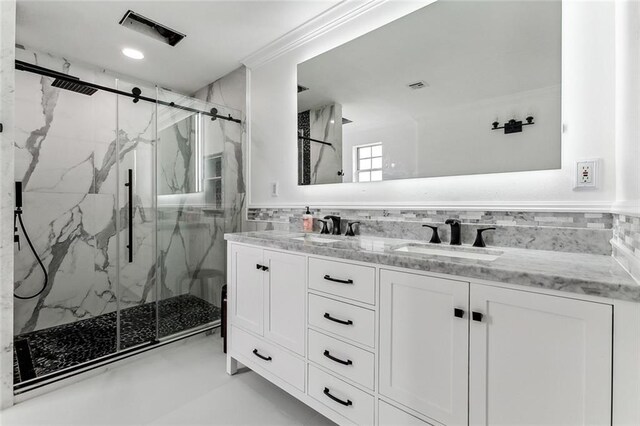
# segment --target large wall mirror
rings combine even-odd
[[[555,169],[561,167],[561,1],[475,1],[439,0],[371,32],[298,65],[298,179],[300,185],[389,180],[396,179]]]

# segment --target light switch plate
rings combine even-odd
[[[279,182],[275,181],[277,182],[271,182],[270,187],[271,196],[274,197],[278,197],[279,195]]]
[[[575,171],[574,189],[593,189],[598,187],[598,167],[599,159],[590,159],[588,160],[580,160],[576,162]]]

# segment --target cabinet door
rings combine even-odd
[[[231,308],[232,324],[263,336],[264,306],[264,277],[267,272],[256,266],[263,264],[263,250],[258,248],[243,246],[233,245],[231,249]]]
[[[382,270],[380,277],[380,393],[439,422],[450,425],[467,423],[468,397],[468,313],[469,283],[412,274]],[[453,312],[456,308],[464,311],[463,318],[456,317]]]
[[[471,302],[472,310],[483,314],[482,321],[470,321],[470,423],[474,425],[603,425],[611,423],[612,307],[608,305],[480,285],[471,285]]]
[[[265,278],[267,282],[267,296],[265,302],[265,337],[299,354],[304,355],[305,344],[304,340],[305,328],[306,264],[306,260],[304,256],[264,250],[264,261],[269,270]]]

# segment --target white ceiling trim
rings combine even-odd
[[[368,0],[362,3],[344,0],[316,17],[289,32],[248,56],[241,61],[247,68],[255,68],[263,65],[311,41],[385,3],[390,0]]]

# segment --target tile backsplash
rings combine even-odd
[[[629,271],[633,275],[636,280],[640,281],[640,214],[636,216],[617,214],[613,214],[613,255],[623,267]]]
[[[544,226],[597,229],[613,229],[613,216],[608,213],[539,212],[482,211],[441,210],[375,209],[342,209],[322,208],[311,211],[317,218],[332,214],[351,219],[364,219],[386,221],[425,222],[426,223],[443,223],[447,219],[452,218],[459,219],[462,223],[490,225],[513,226]],[[284,208],[248,208],[248,220],[289,223],[290,218],[301,217],[304,211],[302,207],[298,209]]]
[[[462,224],[462,238],[464,243],[470,244],[474,241],[477,229],[486,226],[497,227],[495,231],[484,233],[487,245],[508,247],[608,255],[612,253],[610,241],[613,234],[614,219],[612,214],[605,213],[551,212],[472,211],[457,210],[361,209],[342,209],[322,208],[311,211],[316,219],[334,213],[344,219],[342,233],[346,230],[346,221],[360,221],[358,232],[363,235],[422,240],[429,240],[432,231],[422,227],[423,224],[441,224],[438,230],[443,241],[449,241],[449,227],[443,224],[445,220],[451,218],[458,219]],[[298,231],[302,229],[301,220],[303,209],[279,208],[248,208],[248,219],[258,231],[272,229]]]

